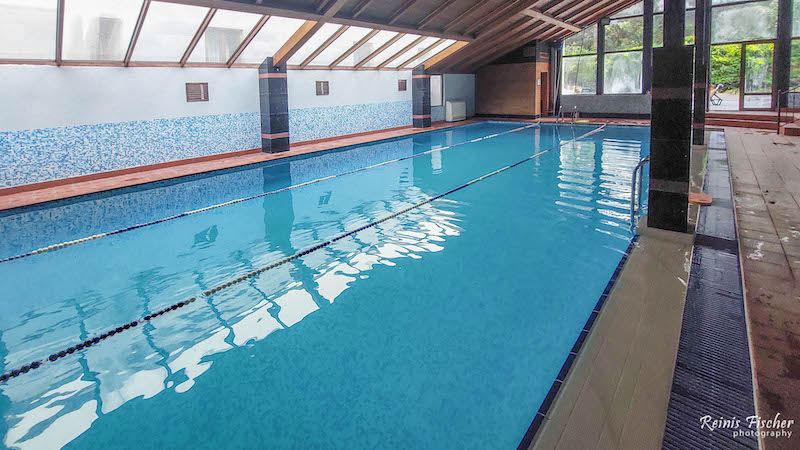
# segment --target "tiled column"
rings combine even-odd
[[[258,69],[261,119],[261,131],[262,151],[266,153],[275,153],[289,150],[288,93],[286,68],[273,66],[271,57],[265,60]]]
[[[696,0],[695,19],[695,49],[694,78],[693,128],[692,143],[696,145],[703,145],[705,140],[705,128],[706,110],[708,90],[708,79],[709,71],[708,62],[710,54],[710,48],[708,43],[706,30],[709,25],[710,9],[711,0]]]
[[[776,94],[786,92],[790,86],[791,44],[792,35],[793,11],[792,0],[778,0],[778,9],[777,38],[775,46],[774,81],[775,90]],[[781,95],[780,101],[782,106],[787,106],[787,95]]]
[[[423,66],[419,66],[412,70],[412,120],[414,128],[426,128],[431,127],[431,109],[430,86],[430,74],[425,74]]]
[[[648,210],[648,227],[683,232],[687,231],[689,176],[689,166],[692,112],[693,47],[683,45],[684,23],[684,1],[666,1],[665,6],[664,48],[653,49],[653,72],[649,201]]]

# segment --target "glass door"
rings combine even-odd
[[[772,86],[774,45],[770,43],[758,43],[756,44],[743,44],[742,78],[743,89],[741,89],[741,110],[772,110],[773,103]]]
[[[711,51],[708,107],[710,111],[739,111],[741,98],[740,92],[742,63],[742,43],[711,45]]]

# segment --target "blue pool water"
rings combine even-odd
[[[649,129],[611,126],[576,142],[567,142],[598,127],[541,125],[520,129],[521,124],[489,122],[426,133],[302,158],[295,158],[0,214],[0,260],[48,246],[306,182],[399,158],[403,160],[56,250],[0,264],[0,373],[8,372],[193,296],[197,301],[0,384],[0,441],[6,448],[432,448],[516,448],[631,239],[628,216],[631,171],[648,150]],[[207,296],[202,292],[360,227],[561,143],[562,147]]]

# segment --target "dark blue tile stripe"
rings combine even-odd
[[[755,414],[753,386],[750,359],[733,203],[724,133],[713,132],[709,144],[707,171],[704,182],[704,191],[713,196],[713,204],[700,208],[677,357],[665,427],[663,447],[668,449],[707,448],[758,449],[756,437],[745,436],[734,438],[731,430],[717,429],[713,431],[700,428],[700,417],[708,415],[727,418],[738,417],[747,428],[746,417]]]
[[[619,276],[629,256],[633,250],[638,239],[638,235],[635,235],[623,255],[587,321],[561,368],[558,374],[522,440],[518,446],[518,450],[527,450],[533,441],[539,429],[546,419],[546,416],[559,390],[565,382],[571,368],[588,335]]]

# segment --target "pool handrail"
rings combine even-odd
[[[649,163],[650,159],[649,155],[640,160],[634,169],[632,175],[632,185],[630,209],[630,221],[632,230],[635,230],[637,225],[635,221],[636,213],[640,211],[642,202],[641,195],[643,180],[643,168],[645,164]],[[638,173],[638,190],[637,187],[637,171]],[[638,202],[638,208],[636,207]]]

